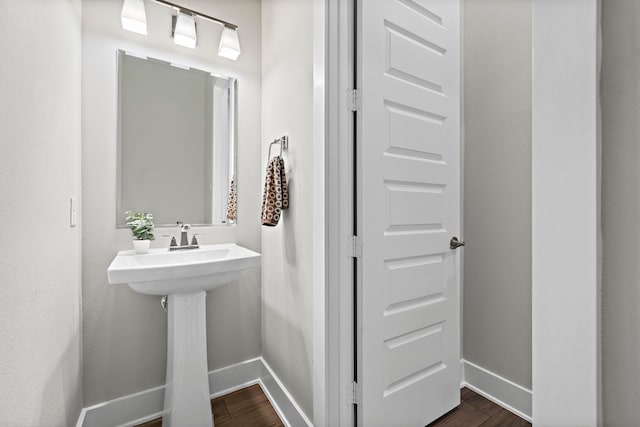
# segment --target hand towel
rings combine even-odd
[[[273,157],[268,162],[266,174],[262,208],[261,223],[265,226],[277,226],[283,209],[287,209],[289,205],[288,194],[284,161],[281,157]]]
[[[227,210],[227,221],[231,223],[235,222],[237,218],[237,205],[236,192],[235,177],[233,177],[231,181],[229,186],[229,190]]]

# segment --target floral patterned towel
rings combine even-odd
[[[268,162],[266,174],[262,208],[261,223],[265,226],[277,226],[283,209],[287,209],[289,205],[288,192],[285,169],[284,160],[280,157],[273,157]]]
[[[229,187],[229,192],[227,210],[227,218],[228,222],[234,222],[237,218],[237,198],[236,193],[235,176],[231,181]]]

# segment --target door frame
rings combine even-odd
[[[532,393],[533,421],[542,425],[600,425],[602,421],[600,390],[601,345],[600,341],[601,233],[600,208],[600,136],[599,115],[600,9],[599,0],[565,0],[561,2],[548,2],[533,0],[532,177]]]
[[[599,50],[599,0],[571,0],[562,12],[567,20],[554,19],[555,11],[540,9],[543,4],[533,0],[534,19],[532,28],[535,52],[553,24],[556,28],[554,43],[545,44],[545,50],[563,53],[574,47],[583,54],[573,66],[581,72],[588,70],[587,78],[555,82],[556,90],[567,95],[560,105],[553,97],[544,97],[556,76],[541,73],[542,67],[552,66],[553,58],[535,57],[533,97],[533,225],[535,232],[532,237],[533,255],[532,307],[533,325],[533,420],[537,422],[557,420],[561,413],[587,413],[594,426],[601,420],[600,371],[599,301],[601,260],[600,223],[600,143],[598,95]],[[351,222],[353,205],[353,181],[351,173],[353,162],[351,115],[348,110],[346,92],[350,87],[354,62],[350,48],[353,38],[353,0],[314,0],[314,235],[314,310],[313,421],[316,426],[333,425],[353,427],[353,417],[348,402],[353,371],[353,300],[349,283],[353,276],[352,264],[347,251],[347,238],[351,235],[344,225]],[[584,138],[579,129],[588,128],[588,143],[581,147],[570,147],[562,154],[588,183],[586,199],[566,198],[567,186],[549,184],[549,176],[564,177],[566,165],[544,161],[553,153],[548,136],[557,135],[559,129],[542,122],[545,110],[560,113],[574,108],[587,114],[573,117],[571,139]],[[561,236],[543,212],[558,212],[561,220],[568,225],[574,224],[575,217],[567,214],[577,209],[588,213],[589,217],[571,236]],[[572,255],[572,269],[563,268],[553,261],[561,251],[557,238],[579,238],[582,250]],[[582,321],[565,325],[563,333],[554,333],[553,321],[561,321],[566,314],[566,298],[585,302],[576,313]],[[587,275],[588,287],[574,283],[563,291],[564,301],[546,297],[563,286],[562,280],[577,273],[583,278],[584,265],[593,265]],[[553,357],[566,333],[581,337],[581,345],[563,349],[561,362]],[[585,360],[589,362],[572,365],[570,376],[583,379],[581,399],[574,399],[577,384],[566,380],[568,363]],[[590,95],[588,104],[576,99],[567,88],[576,86]],[[584,22],[575,19],[576,10],[586,13]],[[567,31],[567,22],[572,22],[579,35]],[[545,271],[559,271],[559,275],[551,280]],[[564,200],[563,209],[556,209],[558,200]],[[556,393],[569,387],[573,392]],[[574,409],[566,412],[567,403]]]
[[[352,293],[353,267],[348,251],[347,239],[353,232],[350,227],[353,216],[354,181],[352,172],[354,157],[352,138],[353,132],[352,114],[348,108],[346,92],[350,89],[354,70],[353,39],[353,6],[356,0],[314,0],[314,6],[314,181],[314,267],[313,408],[313,423],[317,426],[353,426],[353,408],[347,403],[353,394],[349,387],[353,377],[353,297]]]

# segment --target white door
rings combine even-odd
[[[358,78],[361,91],[361,108],[357,114],[358,202],[358,233],[364,245],[358,271],[359,332],[358,381],[363,392],[358,410],[358,424],[365,427],[422,427],[460,404],[459,252],[450,249],[450,240],[460,235],[460,22],[459,0],[358,0]]]

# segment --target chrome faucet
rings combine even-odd
[[[195,234],[192,238],[191,243],[189,243],[188,238],[187,232],[191,228],[190,224],[185,224],[181,221],[177,221],[177,225],[180,229],[181,233],[181,240],[180,245],[178,245],[174,236],[172,239],[169,248],[170,251],[174,250],[189,249],[195,249],[199,248],[199,247]]]
[[[181,231],[181,239],[180,246],[185,246],[189,244],[188,241],[187,233],[190,228],[191,228],[190,224],[185,224],[179,221],[177,224]]]

